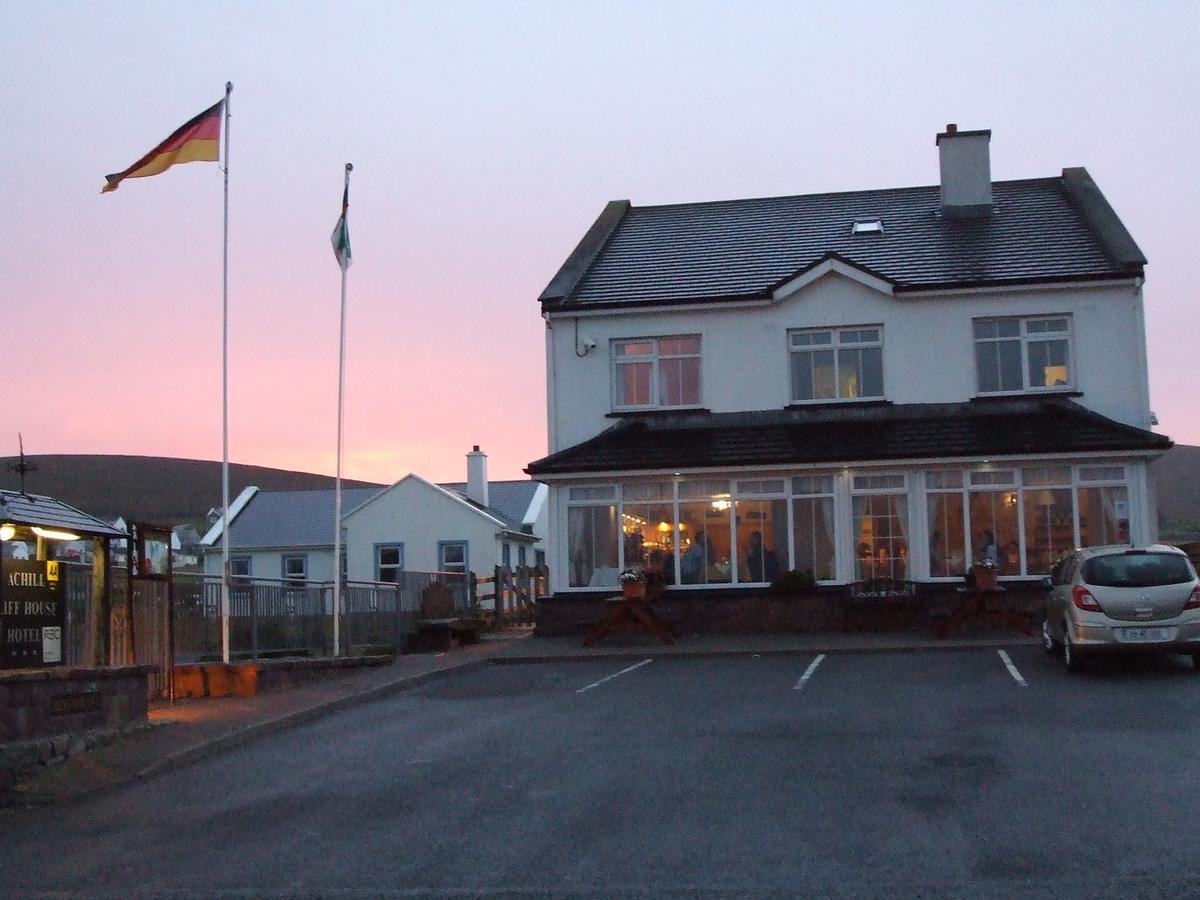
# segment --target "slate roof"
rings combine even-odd
[[[840,464],[866,460],[919,459],[1108,451],[1167,450],[1172,444],[1169,438],[1113,421],[1062,397],[981,400],[954,404],[877,405],[714,414],[709,413],[667,414],[626,418],[592,439],[531,463],[526,471],[534,476],[554,474],[817,463]]]
[[[269,547],[330,547],[333,543],[333,522],[335,491],[326,490],[258,492],[235,518],[230,532],[231,548],[242,549]],[[513,531],[522,531],[522,519],[537,486],[535,481],[489,481],[489,496],[492,506],[486,508],[471,504],[500,520]],[[388,488],[369,488],[343,489],[343,514],[347,514]],[[462,494],[465,501],[465,482],[439,485]],[[527,496],[524,506],[519,508],[521,496]]]
[[[531,480],[509,480],[507,481],[490,481],[488,486],[489,500],[487,511],[504,521],[514,530],[521,531],[525,516],[533,499],[539,483]],[[453,491],[471,502],[466,496],[467,483],[463,482],[441,483],[440,487]]]
[[[992,215],[981,218],[953,218],[943,214],[938,186],[639,207],[620,200],[610,204],[540,298],[546,311],[597,304],[627,306],[767,298],[779,286],[831,254],[893,284],[893,291],[1126,277],[1142,274],[1145,258],[1084,169],[1066,169],[1061,177],[994,182]],[[884,233],[851,235],[853,221],[882,219]]]
[[[230,547],[238,549],[265,547],[313,547],[332,546],[334,537],[332,524],[335,504],[335,490],[257,492],[234,519],[230,533]],[[387,488],[343,488],[342,507],[344,515]]]
[[[0,493],[0,523],[45,527],[91,536],[127,537],[126,533],[93,516],[48,496],[27,494],[3,489]]]

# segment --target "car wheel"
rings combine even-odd
[[[1069,629],[1064,629],[1063,654],[1064,662],[1068,672],[1077,673],[1083,670],[1083,660],[1082,655],[1074,645],[1070,638]]]
[[[1061,643],[1054,638],[1051,632],[1048,619],[1044,619],[1042,625],[1042,629],[1041,638],[1043,647],[1050,655],[1056,655],[1063,650]]]

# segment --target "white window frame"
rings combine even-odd
[[[838,513],[837,478],[835,472],[812,471],[787,475],[789,540],[788,555],[788,571],[795,571],[798,566],[795,550],[796,539],[795,530],[795,506],[797,500],[830,499],[834,513],[833,531],[832,535],[834,554],[831,579],[817,579],[818,584],[838,584],[842,555],[840,546],[842,539],[841,531],[842,527]],[[797,490],[797,483],[800,478],[826,480],[828,484],[818,491]]]
[[[863,325],[789,329],[787,333],[789,360],[788,374],[790,404],[818,404],[868,402],[886,399],[886,379],[883,362],[884,328],[883,324],[863,324]],[[874,349],[880,349],[880,364],[881,392],[877,395],[865,395],[846,397],[840,395],[839,355],[842,349],[849,350]],[[835,386],[839,395],[831,398],[797,398],[794,392],[795,384],[794,369],[798,356],[821,350],[832,350],[834,355],[833,369],[835,374]],[[797,346],[792,342],[797,335],[830,334],[830,343],[801,346]],[[843,332],[854,332],[876,330],[879,336],[875,341],[842,342],[841,337]]]
[[[614,339],[610,341],[610,362],[612,407],[614,411],[628,411],[658,409],[693,409],[703,407],[703,345],[702,334],[686,334]],[[696,359],[698,364],[697,383],[697,396],[694,403],[672,404],[663,401],[660,377],[660,361],[676,359]],[[650,388],[651,402],[647,404],[625,404],[621,402],[619,369],[622,365],[645,364],[651,364]],[[696,340],[700,349],[694,353],[661,353],[660,342],[672,340]],[[650,354],[631,356],[619,356],[616,349],[622,345],[648,343],[652,347]]]
[[[907,559],[906,564],[905,581],[914,581],[913,535],[914,502],[910,491],[910,475],[908,471],[865,471],[852,471],[849,478],[850,490],[850,517],[851,567],[856,566],[858,558],[858,532],[854,525],[854,498],[861,496],[898,496],[904,498],[905,511],[903,516],[904,538]],[[864,484],[860,487],[858,479],[898,479],[899,483]],[[858,572],[852,571],[852,581],[859,580]]]
[[[615,541],[617,553],[617,572],[621,572],[624,555],[623,541],[621,492],[615,483],[570,485],[565,491],[566,499],[560,532],[562,552],[563,590],[576,592],[619,589],[619,583],[612,585],[571,585],[570,549],[570,521],[572,509],[612,507],[615,512]]]
[[[1076,390],[1076,365],[1074,348],[1072,315],[1068,313],[1060,314],[1041,314],[1033,316],[995,316],[977,317],[972,320],[973,355],[975,359],[977,394],[988,396],[1035,393],[1050,393]],[[1021,387],[1016,389],[1003,389],[992,391],[983,391],[977,348],[982,343],[1015,342],[1019,342],[1020,354]],[[1067,347],[1067,384],[1050,386],[1031,386],[1029,382],[1029,344],[1049,340],[1065,340]],[[1015,336],[977,337],[974,332],[976,324],[1002,321],[1017,322],[1019,334]],[[1027,326],[1031,321],[1065,320],[1066,328],[1065,332],[1052,332],[1028,333]]]
[[[283,554],[281,557],[281,579],[286,582],[292,583],[301,582],[307,582],[308,578],[308,559],[307,554]],[[298,575],[289,573],[289,562],[298,560],[301,564],[301,571]]]

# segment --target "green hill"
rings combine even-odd
[[[107,519],[123,516],[130,521],[143,521],[161,524],[202,523],[209,509],[221,506],[221,463],[216,461],[117,455],[42,455],[25,457],[37,470],[25,475],[26,492],[53,496],[88,513]],[[268,491],[334,488],[334,478],[330,476],[230,463],[230,502],[249,484]],[[0,458],[0,488],[14,490],[20,488],[20,478],[12,469],[16,457]],[[373,487],[376,483],[342,479],[345,487]]]

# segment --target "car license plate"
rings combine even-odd
[[[1114,629],[1117,639],[1123,643],[1150,643],[1171,641],[1174,637],[1175,628],[1166,627],[1148,627],[1144,628],[1122,628]]]

